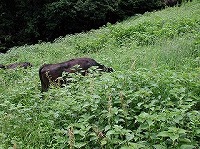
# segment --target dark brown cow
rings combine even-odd
[[[5,66],[7,70],[8,69],[12,69],[19,68],[23,68],[27,69],[28,67],[32,67],[32,64],[28,62],[20,62],[22,63],[18,63],[10,64]]]
[[[41,82],[42,90],[41,90],[42,92],[47,91],[51,83],[59,83],[59,85],[61,85],[67,82],[62,78],[62,74],[63,72],[70,73],[80,72],[83,76],[85,76],[89,68],[93,66],[97,66],[100,71],[109,72],[113,72],[113,70],[114,69],[105,67],[105,66],[98,63],[93,59],[89,58],[79,58],[75,59],[72,59],[68,61],[56,64],[46,64],[42,66],[41,67],[39,70],[39,75]],[[74,65],[75,67],[76,65],[80,66],[78,68],[80,69],[74,69]],[[60,81],[59,78],[61,78],[62,79]]]

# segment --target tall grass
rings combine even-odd
[[[129,148],[178,148],[182,149],[187,148],[197,148],[200,146],[199,142],[200,126],[199,100],[200,94],[200,31],[200,3],[194,0],[180,7],[166,8],[165,10],[134,16],[122,22],[117,23],[114,25],[108,24],[100,29],[74,35],[68,35],[65,37],[57,39],[54,43],[42,43],[34,45],[25,45],[21,47],[14,47],[6,54],[0,56],[0,63],[5,64],[16,62],[28,61],[35,65],[30,69],[4,70],[0,70],[0,148],[116,148],[126,149]],[[41,94],[40,89],[41,87],[38,74],[39,67],[45,63],[55,63],[64,61],[77,57],[92,57],[101,63],[114,68],[115,72],[101,75],[94,73],[84,77],[72,75],[76,82],[61,88],[52,87],[48,92]]]

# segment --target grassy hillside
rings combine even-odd
[[[167,148],[194,149],[199,148],[200,132],[200,3],[195,0],[180,7],[168,8],[164,10],[135,16],[114,25],[109,24],[97,30],[93,30],[87,33],[71,35],[58,39],[53,43],[42,43],[30,46],[16,47],[6,54],[0,55],[0,64],[6,64],[27,61],[31,62],[34,66],[28,69],[6,70],[0,70],[0,148],[71,148],[96,149],[100,148],[113,149],[137,149],[142,148],[163,149]],[[44,94],[44,100],[40,91],[41,87],[38,74],[39,67],[45,63],[53,63],[62,62],[77,57],[90,57],[107,66],[112,66],[116,72],[109,74],[104,74],[100,76],[95,73],[85,77],[72,75],[78,82],[72,83],[64,88],[58,88],[54,87]]]

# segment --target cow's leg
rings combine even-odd
[[[45,84],[42,84],[42,88],[41,92],[45,92],[48,91],[49,85]]]
[[[41,81],[41,92],[45,92],[49,90],[48,89],[50,85],[50,80],[44,76],[42,76]]]

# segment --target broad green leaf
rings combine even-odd
[[[194,149],[196,147],[192,145],[183,144],[185,145],[181,145],[180,148],[181,149]]]
[[[149,126],[152,126],[154,123],[154,121],[150,119],[148,119],[147,122]]]
[[[140,144],[134,143],[130,143],[130,145],[128,146],[124,146],[119,149],[141,149],[145,147],[145,146]]]
[[[145,103],[141,102],[136,105],[139,107],[143,104]]]
[[[173,132],[173,133],[178,131],[179,128],[173,127],[169,127],[168,130],[168,132]]]
[[[122,147],[120,148],[122,149],[132,149],[128,146],[124,146]]]
[[[105,139],[101,140],[101,146],[105,145],[106,143],[107,145],[107,141],[108,140]]]
[[[171,138],[173,142],[179,138],[179,135],[177,134],[173,134],[169,133],[170,140]]]
[[[152,146],[156,149],[167,149],[165,146],[161,145],[157,144],[159,145],[154,145]]]
[[[187,131],[183,129],[179,129],[178,132],[180,134],[185,134],[186,132]]]
[[[180,115],[177,115],[175,118],[175,122],[178,123],[180,123],[178,122],[184,118]]]
[[[165,137],[169,137],[169,133],[166,131],[161,131],[163,132],[159,132],[157,136]]]
[[[106,136],[109,136],[116,133],[114,130],[109,130],[106,134]]]
[[[140,125],[140,128],[143,129],[148,129],[149,127],[150,126],[146,123],[144,123]]]
[[[76,142],[74,146],[77,148],[80,148],[86,145],[86,143],[84,142]]]
[[[196,132],[198,134],[200,134],[200,129],[197,129]]]
[[[130,140],[134,139],[135,135],[132,133],[133,134],[128,133],[127,135],[126,133],[126,140],[130,141]]]
[[[114,107],[113,109],[112,107],[112,112],[117,115],[118,113],[118,108]]]
[[[145,145],[137,143],[129,143],[130,147],[132,147],[132,149],[138,149],[146,147],[145,146]]]
[[[186,143],[191,143],[191,140],[186,138],[180,138],[180,141]]]
[[[108,125],[104,128],[105,131],[109,131],[107,130],[111,129],[111,127],[112,126]]]

